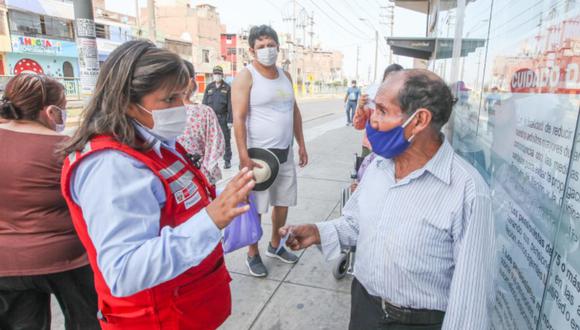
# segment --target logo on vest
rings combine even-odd
[[[200,196],[199,192],[195,191],[197,192],[190,198],[186,200],[185,201],[184,205],[187,210],[196,204],[201,200],[201,196]]]
[[[192,199],[197,199],[198,201],[202,198],[199,194],[197,185],[195,185],[192,181],[187,187],[174,193],[175,200],[179,204],[183,203],[185,200],[186,204],[185,205],[188,210],[192,205],[187,206],[189,202],[190,204]]]

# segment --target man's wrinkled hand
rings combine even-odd
[[[290,226],[285,226],[279,229],[279,235],[283,237],[290,232],[290,234],[286,242],[287,246],[294,251],[304,249],[312,245],[316,244],[320,244],[320,237],[318,229],[316,225],[310,224],[304,224],[306,225]]]

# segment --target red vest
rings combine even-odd
[[[231,279],[225,265],[221,243],[217,245],[213,252],[197,266],[193,267],[171,280],[127,297],[119,298],[112,295],[97,265],[96,252],[88,233],[81,207],[72,200],[70,189],[71,174],[83,158],[99,150],[112,149],[124,152],[147,166],[162,181],[166,194],[166,202],[161,212],[160,229],[166,226],[174,227],[186,221],[209,204],[211,199],[215,197],[215,190],[200,171],[188,161],[184,161],[170,151],[161,149],[162,157],[158,156],[154,150],[141,152],[120,143],[108,136],[97,136],[90,141],[82,151],[70,154],[64,162],[62,176],[62,190],[71,212],[72,220],[79,237],[87,251],[90,263],[94,273],[95,287],[98,294],[99,317],[102,329],[106,330],[181,329],[214,329],[221,325],[231,313],[231,296],[229,284]],[[187,159],[185,150],[178,143],[177,150]]]

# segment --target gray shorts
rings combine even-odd
[[[297,202],[297,179],[296,166],[294,163],[293,149],[291,148],[289,152],[288,159],[285,163],[281,164],[278,175],[271,187],[264,191],[254,191],[256,208],[259,214],[264,214],[268,212],[270,206],[280,206],[287,207],[296,206]]]

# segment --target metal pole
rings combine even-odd
[[[378,57],[378,49],[379,45],[378,42],[379,34],[377,30],[375,30],[375,51],[374,70],[374,82],[378,81],[377,80],[377,75]]]
[[[296,36],[296,19],[297,13],[296,0],[293,0],[293,5],[292,28],[292,52],[293,60],[292,58],[293,67],[293,71],[292,75],[295,86],[296,90],[297,88],[298,84],[298,76],[297,78],[298,72],[297,47]]]
[[[390,25],[389,29],[390,31],[390,36],[392,39],[394,32],[394,5],[391,3],[389,3],[389,8],[388,13],[390,21]],[[392,58],[393,53],[392,50],[391,46],[389,46],[389,65],[393,63]]]
[[[78,51],[78,56],[80,71],[80,76],[81,94],[84,96],[91,96],[94,90],[99,72],[99,65],[95,26],[93,14],[93,9],[92,0],[74,0],[74,8],[76,32],[76,40]]]
[[[451,74],[450,81],[455,83],[458,79],[458,75],[459,73],[458,68],[459,64],[459,60],[461,56],[462,42],[463,33],[464,17],[466,0],[457,0],[457,10],[454,39],[452,54]]]
[[[135,0],[135,8],[136,14],[135,16],[136,20],[136,24],[138,31],[138,35],[140,38],[142,33],[141,28],[140,11],[139,0]]]
[[[148,0],[148,36],[151,41],[156,44],[156,21],[155,4],[155,0]]]
[[[359,77],[359,54],[360,46],[357,45],[357,49],[356,62],[356,73],[355,78],[358,83]]]

